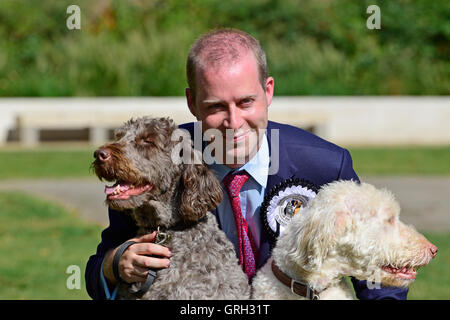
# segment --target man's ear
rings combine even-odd
[[[187,102],[189,109],[192,115],[198,119],[198,118],[195,105],[194,96],[192,91],[190,88],[186,88],[185,91]]]
[[[266,80],[265,91],[267,106],[270,106],[273,96],[274,90],[274,81],[273,77],[268,77]]]

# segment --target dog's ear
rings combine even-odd
[[[317,270],[321,268],[323,262],[327,257],[330,251],[334,250],[340,235],[345,232],[349,222],[348,215],[345,211],[340,211],[332,206],[321,206],[320,199],[314,199],[313,204],[306,209],[299,218],[295,216],[290,223],[294,222],[293,226],[295,231],[295,238],[298,242],[294,252],[297,262],[304,270],[311,271]]]
[[[340,210],[335,212],[334,213],[334,234],[343,234],[351,222],[350,213],[344,210]]]
[[[200,220],[207,212],[216,208],[222,202],[222,190],[219,182],[213,173],[203,164],[197,164],[187,164],[182,174],[180,186],[181,190],[179,211],[182,219],[186,222]]]
[[[307,223],[299,245],[299,252],[303,249],[304,259],[303,261],[305,270],[319,270],[329,251],[334,246],[334,241],[333,232],[329,221],[321,220],[314,215]]]

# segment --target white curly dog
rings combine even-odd
[[[388,286],[406,287],[415,280],[418,268],[427,264],[437,254],[437,248],[411,226],[407,226],[399,220],[400,207],[388,190],[379,190],[369,184],[350,181],[337,181],[324,186],[306,208],[300,213],[295,215],[273,249],[272,257],[258,272],[253,281],[253,299],[306,299],[293,292],[302,289],[308,294],[308,298],[331,299],[353,299],[352,289],[344,281],[344,276],[352,276],[358,279],[381,283]],[[284,284],[280,279],[289,280]],[[308,285],[303,287],[299,282]]]

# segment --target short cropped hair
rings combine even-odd
[[[199,37],[190,48],[186,65],[186,73],[188,85],[192,92],[194,97],[196,92],[196,73],[197,67],[204,68],[213,65],[213,66],[231,62],[238,61],[241,56],[250,50],[254,54],[259,74],[259,80],[263,88],[265,88],[265,82],[268,76],[266,56],[258,41],[250,35],[238,29],[224,28],[211,31]]]

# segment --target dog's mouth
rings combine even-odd
[[[388,266],[383,266],[382,269],[383,270],[388,273],[391,274],[397,278],[408,280],[415,280],[417,275],[417,269],[421,266],[407,266],[399,268],[396,268],[390,265],[386,265]]]
[[[140,195],[152,189],[153,186],[150,184],[135,185],[124,181],[117,181],[114,185],[110,186],[105,186],[105,191],[104,191],[106,195],[108,200],[126,200],[133,196]]]

